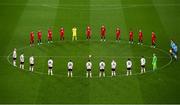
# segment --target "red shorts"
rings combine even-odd
[[[139,40],[142,40],[144,38],[140,37],[139,36]]]

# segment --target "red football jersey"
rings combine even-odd
[[[141,32],[139,32],[139,39],[142,39],[143,35],[143,33]]]
[[[64,29],[60,29],[60,36],[64,36]]]
[[[50,30],[48,30],[48,38],[52,38],[52,31]]]
[[[89,26],[86,30],[86,35],[89,36],[91,35],[91,30]]]
[[[116,36],[120,36],[120,29],[116,29]]]
[[[30,40],[33,41],[34,39],[34,32],[31,32],[30,35]]]
[[[38,33],[38,39],[41,39],[42,37],[42,32],[40,30]]]
[[[134,32],[130,31],[129,36],[131,38],[133,38],[133,33]]]
[[[154,40],[155,42],[156,38],[155,33],[152,33],[152,40]]]
[[[104,36],[106,32],[106,28],[105,27],[101,27],[101,35]]]

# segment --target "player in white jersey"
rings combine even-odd
[[[92,73],[91,72],[92,68],[92,64],[90,60],[88,60],[88,62],[86,64],[87,71],[86,74],[87,79],[89,75],[90,78],[92,78]]]
[[[142,55],[140,62],[141,60],[141,74],[145,73],[145,67],[146,61],[144,57]]]
[[[53,61],[51,57],[48,61],[48,75],[53,75]]]
[[[13,55],[12,54],[13,60],[13,65],[16,66],[16,61],[17,55],[16,48],[14,48]]]
[[[73,75],[72,74],[73,66],[73,62],[70,60],[67,65],[68,69],[68,77],[72,77]]]
[[[24,56],[23,52],[20,56],[20,68],[23,69],[24,69]]]
[[[132,75],[132,62],[129,58],[126,63],[127,69],[127,76],[130,75]]]
[[[116,62],[113,60],[112,59],[111,65],[112,73],[112,77],[115,76],[116,76],[116,71],[115,73],[116,67]]]
[[[99,63],[100,73],[99,71],[99,76],[100,78],[103,74],[103,77],[105,77],[105,63],[102,59],[101,62]]]
[[[33,72],[34,68],[34,57],[32,56],[30,56],[29,60],[30,68],[29,66],[29,71]]]

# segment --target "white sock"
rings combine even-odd
[[[115,75],[114,74],[112,70],[111,76]]]
[[[99,74],[99,77],[101,77],[101,71]]]
[[[127,70],[127,75],[128,77],[129,73]]]
[[[132,75],[132,72],[130,70],[130,75]]]
[[[22,65],[22,69],[24,69],[24,65]]]
[[[141,75],[143,73],[143,69],[141,67]]]
[[[16,66],[16,61],[13,61],[13,65]]]
[[[105,72],[103,72],[103,77],[105,77]]]
[[[146,71],[144,67],[144,69],[144,74]]]
[[[68,72],[68,78],[69,76],[69,70]]]
[[[114,70],[114,76],[116,76],[116,72]]]
[[[87,71],[86,76],[88,79],[88,73]]]
[[[53,75],[52,69],[51,71],[51,75]]]
[[[29,71],[31,71],[31,67],[29,67]]]
[[[48,68],[48,75],[50,75],[50,70]]]
[[[90,78],[92,78],[92,73],[90,71]]]
[[[31,71],[33,72],[34,68],[33,66]]]
[[[71,77],[73,77],[72,72],[71,70]]]

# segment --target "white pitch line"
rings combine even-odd
[[[77,5],[71,4],[65,4],[57,5],[41,4],[25,4],[27,5],[21,4],[13,4],[5,3],[1,3],[0,6],[31,6],[44,7],[56,9],[60,8],[63,9],[75,9],[75,7],[102,7],[104,8],[100,8],[96,9],[98,8],[92,9],[93,8],[88,9],[90,8],[87,9],[83,8],[84,9],[80,8],[77,9],[81,10],[116,10],[124,8],[130,8],[143,7],[147,7],[156,6],[163,7],[178,6],[179,8],[180,4],[132,4],[120,6],[116,4],[112,5],[99,5],[95,4],[85,5],[81,5],[75,4]]]

